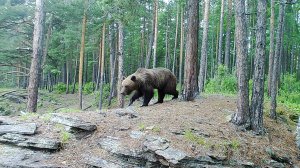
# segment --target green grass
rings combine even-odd
[[[206,139],[202,137],[194,134],[191,130],[188,130],[184,131],[184,138],[189,141],[193,142],[199,145],[206,146],[207,144],[206,140],[204,140]]]

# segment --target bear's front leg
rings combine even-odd
[[[154,96],[154,92],[152,88],[151,90],[145,91],[144,95],[144,99],[143,104],[141,107],[145,106],[149,106],[148,105],[150,101],[153,97]]]
[[[143,95],[140,91],[136,91],[130,100],[130,102],[128,106],[132,105],[135,100],[139,98]]]

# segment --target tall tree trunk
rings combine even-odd
[[[98,90],[100,82],[101,67],[102,63],[101,65],[101,60],[102,46],[102,40],[100,39],[99,45],[99,49],[98,64],[98,70],[97,77],[96,86],[96,90]]]
[[[85,5],[84,14],[82,22],[82,26],[81,43],[80,53],[79,68],[79,82],[78,80],[79,84],[78,86],[79,88],[79,108],[82,109],[82,91],[83,73],[84,57],[85,41],[86,22],[87,18],[86,14],[87,12],[87,4],[88,0],[85,0]]]
[[[152,32],[150,34],[148,46],[148,51],[146,57],[145,68],[149,68],[150,66],[150,62],[153,46],[154,42],[155,26],[156,16],[155,18],[156,13],[155,6],[154,4],[153,10],[153,14],[152,27]]]
[[[300,53],[299,49],[298,50],[298,54],[297,65],[297,80],[300,81]],[[298,47],[299,48],[300,48],[300,47]]]
[[[175,65],[178,63],[176,62],[177,58],[176,55],[177,45],[178,29],[178,24],[179,20],[178,22],[179,16],[179,5],[177,5],[176,20],[176,24],[175,37],[175,41],[173,55],[173,62],[172,69],[172,73],[175,74]]]
[[[220,26],[219,39],[218,54],[218,65],[222,64],[222,48],[223,34],[223,30],[224,14],[224,4],[225,6],[224,0],[222,0],[221,3],[221,7],[220,22]]]
[[[84,78],[85,76],[84,82],[84,86],[88,81],[88,54],[85,54],[85,59],[84,63],[85,61],[84,65],[84,69],[86,69],[84,71],[85,73]]]
[[[118,27],[118,38],[119,42],[118,47],[118,66],[119,64],[118,73],[118,106],[121,108],[125,107],[124,106],[124,97],[121,93],[120,95],[121,85],[124,76],[123,57],[123,48],[124,44],[123,29],[123,23],[120,21],[119,20]]]
[[[169,46],[168,42],[169,38],[168,40],[169,36],[168,37],[169,26],[169,22],[167,17],[166,33],[165,42],[166,47],[165,50],[165,68],[169,68],[169,63],[170,65],[169,60],[170,62],[169,53]]]
[[[96,81],[97,71],[96,72],[97,68],[97,65],[95,59],[96,61],[96,54],[94,50],[93,52],[93,69],[92,76],[93,88],[93,92],[95,89],[95,85]]]
[[[183,64],[182,66],[183,62],[183,55],[184,39],[184,16],[183,18],[184,12],[183,8],[182,6],[181,13],[181,27],[180,42],[180,53],[179,68],[179,87],[180,85],[179,93],[182,93],[182,72],[183,66],[182,68]]]
[[[198,46],[198,31],[199,13],[198,15],[199,9],[199,4],[198,0],[189,0],[188,3],[188,21],[186,47],[185,71],[183,99],[186,101],[191,101],[195,98],[197,90],[197,79],[196,70],[197,66]]]
[[[258,134],[262,134],[264,133],[263,124],[263,112],[264,90],[264,73],[265,61],[266,33],[266,20],[267,4],[267,0],[260,0],[258,1],[257,10],[257,18],[256,39],[256,53],[254,66],[255,66],[253,81],[253,89],[252,94],[251,111],[250,115],[251,117],[251,129]]]
[[[75,92],[76,80],[78,68],[78,62],[76,57],[75,60],[75,66],[74,71],[75,69],[74,73],[73,82],[72,94],[76,93]]]
[[[155,0],[154,2],[155,18],[154,34],[153,49],[153,68],[157,67],[156,66],[157,58],[156,59],[157,55],[156,57],[157,51],[157,47],[158,31],[158,0]]]
[[[275,52],[274,56],[273,70],[272,74],[271,91],[271,100],[270,117],[274,119],[276,119],[277,118],[276,111],[277,102],[276,101],[278,84],[279,72],[280,64],[279,59],[281,44],[283,40],[282,38],[284,21],[285,5],[285,4],[284,0],[282,0],[280,1],[279,14],[279,19],[277,31],[276,42]]]
[[[145,17],[143,17],[143,23],[141,33],[141,41],[140,56],[140,62],[139,66],[140,65],[139,67],[144,67],[145,47],[145,30],[146,32],[145,28],[146,30],[145,26],[146,22],[145,24]]]
[[[111,68],[110,73],[110,92],[108,102],[109,107],[111,104],[111,100],[113,96],[113,94],[115,87],[114,88],[115,84],[114,85],[115,81],[115,69],[116,65],[115,61],[116,57],[115,54],[115,50],[114,33],[115,29],[114,28],[114,23],[109,26],[109,40],[110,56],[110,70]]]
[[[29,77],[28,94],[27,111],[30,112],[36,112],[37,110],[38,89],[38,85],[39,79],[38,81],[39,76],[40,64],[40,59],[42,55],[43,40],[42,42],[43,37],[44,15],[44,1],[40,0],[36,0],[35,15],[34,25],[33,40],[33,50]]]
[[[230,57],[230,47],[231,31],[231,26],[232,10],[232,0],[228,0],[228,7],[227,22],[226,35],[225,52],[225,57],[224,62],[225,66],[229,69]]]
[[[70,61],[66,60],[66,94],[70,93],[69,92],[69,77],[70,75],[69,68],[70,64],[69,66],[69,62]]]
[[[101,70],[100,85],[100,93],[99,106],[99,110],[103,109],[102,108],[102,102],[103,92],[104,74],[104,63],[105,57],[104,59],[105,51],[105,47],[104,49],[105,45],[105,23],[103,24],[102,37],[102,45],[101,49],[102,47],[101,60]],[[100,60],[100,57],[99,58]]]
[[[249,117],[249,96],[247,70],[247,29],[246,24],[245,5],[245,1],[243,0],[235,0],[235,32],[237,63],[238,88],[238,92],[237,107],[238,111],[237,112],[232,119],[232,122],[237,125],[242,125],[246,126],[250,124]]]
[[[202,39],[201,56],[200,67],[198,80],[199,80],[198,84],[199,88],[199,93],[201,93],[203,91],[204,87],[205,79],[207,68],[207,54],[208,38],[208,34],[209,20],[209,16],[210,0],[205,0],[204,21],[203,19],[203,35]]]
[[[271,0],[271,9],[270,26],[270,45],[269,58],[269,62],[268,79],[268,94],[270,97],[271,90],[271,86],[273,70],[274,58],[273,60],[274,54],[274,28],[275,12],[275,0]]]

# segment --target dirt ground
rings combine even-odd
[[[299,152],[295,143],[294,127],[287,124],[281,121],[274,121],[265,116],[264,121],[267,135],[263,136],[256,136],[250,131],[245,132],[239,129],[228,121],[231,114],[236,110],[236,99],[232,97],[217,95],[212,95],[203,97],[192,102],[185,102],[178,100],[168,100],[162,104],[152,105],[151,104],[147,107],[139,107],[141,102],[135,102],[133,107],[128,107],[137,113],[139,117],[131,119],[119,117],[112,115],[105,116],[98,112],[90,111],[70,113],[65,113],[72,116],[76,116],[86,121],[96,123],[97,129],[93,134],[80,140],[70,139],[64,146],[63,150],[55,154],[55,159],[51,162],[62,164],[71,167],[81,166],[84,153],[105,155],[105,153],[99,149],[98,143],[99,139],[108,136],[116,137],[124,139],[128,139],[131,131],[135,130],[144,132],[148,135],[157,135],[166,138],[171,142],[171,146],[184,151],[192,156],[212,154],[227,158],[229,160],[238,160],[246,162],[248,161],[253,162],[257,165],[263,166],[271,159],[266,150],[270,149],[281,156],[289,157],[295,165],[300,165],[299,157]],[[42,135],[50,136],[49,132],[52,132],[54,137],[61,138],[59,127],[46,124],[42,124],[39,128]],[[134,145],[133,141],[125,142],[130,146]],[[111,110],[102,110],[109,114]],[[35,121],[37,119],[31,118]]]

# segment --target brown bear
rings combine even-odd
[[[121,92],[122,95],[129,95],[132,91],[136,91],[135,92],[130,100],[129,106],[138,98],[143,96],[144,100],[142,106],[147,106],[154,95],[154,89],[158,89],[158,101],[154,104],[159,103],[163,103],[163,101],[165,94],[169,94],[173,96],[172,100],[178,98],[178,92],[176,89],[176,77],[169,69],[163,68],[157,68],[151,69],[139,68],[136,72],[130,75],[122,81]]]

